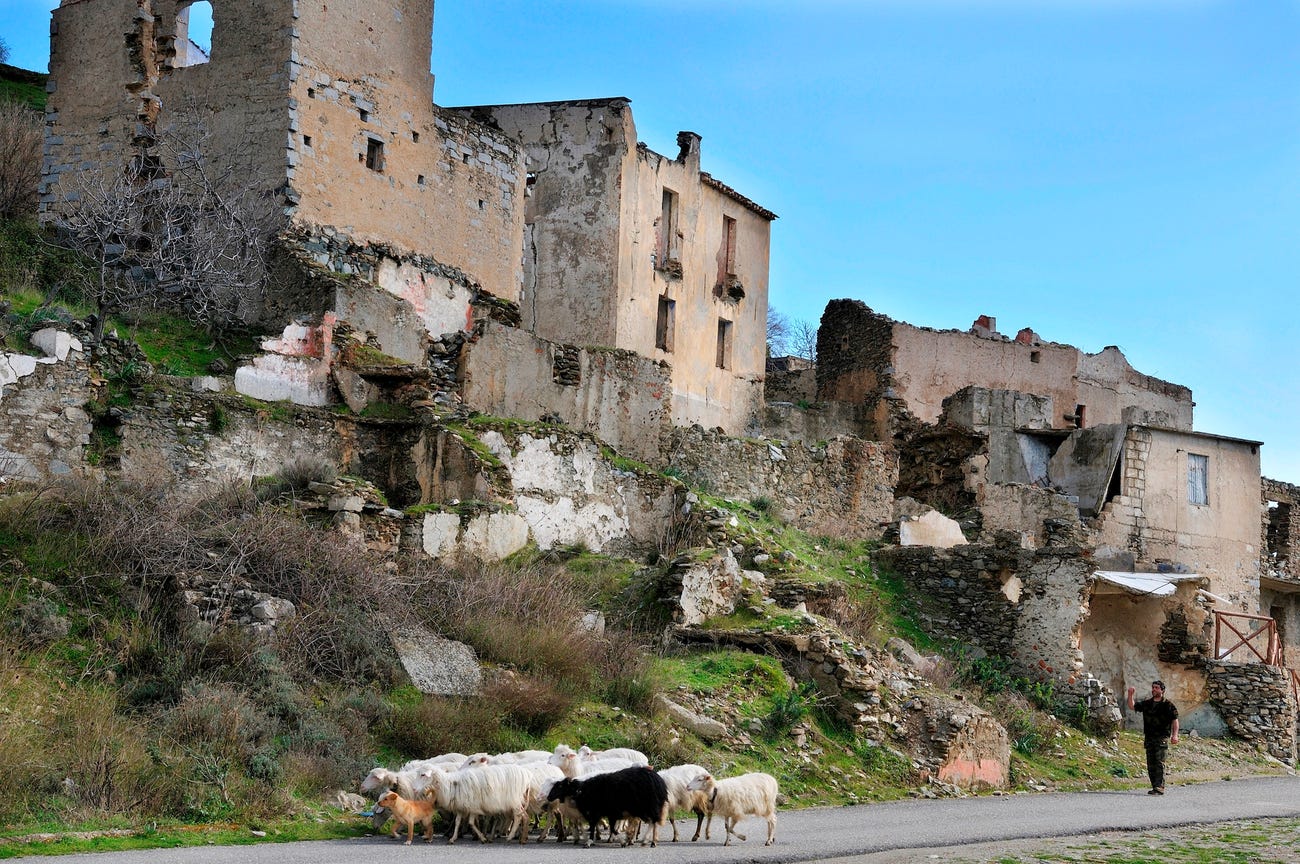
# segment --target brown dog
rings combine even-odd
[[[388,791],[378,799],[377,805],[389,810],[394,821],[392,836],[397,838],[399,825],[404,823],[408,830],[408,838],[405,845],[411,845],[416,825],[420,824],[426,827],[425,838],[432,843],[434,807],[431,802],[406,800],[393,791]]]

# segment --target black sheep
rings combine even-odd
[[[580,812],[589,826],[588,847],[593,844],[597,824],[604,819],[610,820],[611,828],[618,819],[630,819],[622,846],[629,845],[641,820],[651,823],[651,846],[657,846],[657,827],[664,820],[668,796],[666,784],[657,772],[646,766],[636,766],[613,772],[576,779],[567,778],[556,782],[547,796],[550,801],[564,800]]]

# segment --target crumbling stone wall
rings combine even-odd
[[[1035,550],[1022,549],[1017,534],[1003,534],[994,545],[974,544],[941,550],[930,547],[883,547],[872,556],[874,564],[904,579],[912,589],[927,631],[1011,660],[1030,680],[1054,682],[1056,698],[1068,708],[1081,703],[1095,722],[1104,727],[1118,720],[1115,695],[1087,671],[1080,647],[1081,625],[1087,616],[1092,567],[1073,547],[1057,547]]]
[[[1262,478],[1262,495],[1265,508],[1262,523],[1262,540],[1260,547],[1262,551],[1261,574],[1272,580],[1300,585],[1300,486],[1266,478]]]
[[[547,420],[563,422],[579,430],[595,434],[621,453],[647,462],[658,458],[662,435],[671,418],[671,369],[664,364],[627,351],[584,349],[549,342],[522,330],[485,321],[480,335],[463,354],[461,370],[464,404],[485,413],[530,421]]]
[[[16,354],[0,354],[0,477],[40,480],[81,472],[85,467],[84,454],[92,433],[92,418],[87,408],[94,395],[88,356],[80,351],[69,353],[63,360]]]
[[[1096,354],[1086,354],[1073,347],[1043,341],[1027,328],[1013,339],[997,333],[992,319],[982,318],[968,331],[936,330],[893,321],[857,301],[836,300],[827,305],[818,339],[818,397],[865,404],[875,426],[870,433],[879,438],[889,435],[891,415],[911,414],[923,422],[934,423],[942,413],[943,400],[968,386],[1028,393],[1048,398],[1053,406],[1052,428],[1070,428],[1101,423],[1144,423],[1188,430],[1193,426],[1191,390],[1134,371],[1117,347],[1109,346]]]
[[[812,445],[841,436],[851,436],[862,437],[860,433],[863,425],[859,406],[833,402],[819,402],[802,407],[794,403],[768,401],[764,406],[761,427],[762,437],[777,440],[793,440]]]
[[[66,204],[81,174],[119,175],[127,165],[167,170],[168,148],[157,146],[153,136],[173,134],[190,144],[201,139],[203,155],[214,171],[230,171],[247,185],[278,197],[297,225],[328,227],[357,244],[381,243],[403,253],[418,253],[464,271],[496,295],[515,301],[522,279],[521,246],[525,181],[521,149],[509,136],[465,117],[443,113],[432,105],[433,80],[430,71],[433,4],[411,0],[306,5],[287,0],[231,0],[215,4],[211,60],[191,51],[185,34],[189,0],[75,0],[56,8],[52,28],[51,85],[41,203],[47,219]]]
[[[1227,661],[1207,661],[1206,668],[1210,696],[1232,732],[1240,737],[1255,743],[1271,755],[1291,765],[1295,765],[1297,705],[1291,695],[1290,681],[1285,669],[1259,663],[1235,663]]]
[[[673,429],[665,439],[660,464],[688,479],[694,485],[733,499],[750,500],[761,497],[770,499],[783,520],[806,531],[827,536],[878,539],[891,518],[897,467],[893,454],[881,444],[844,436],[814,445],[734,438],[695,427]]]
[[[334,415],[327,411],[280,404],[255,405],[237,396],[205,392],[187,392],[183,379],[171,379],[172,386],[153,387],[137,402],[120,409],[120,469],[124,477],[159,479],[160,470],[181,486],[201,486],[216,482],[251,482],[254,478],[275,475],[284,463],[301,454],[316,454],[342,469],[343,458]]]

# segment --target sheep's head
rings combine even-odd
[[[551,787],[547,794],[547,800],[553,802],[567,799],[573,797],[576,793],[580,785],[580,781],[570,778],[565,778],[556,781]]]
[[[365,794],[373,794],[389,788],[396,783],[396,775],[387,769],[381,767],[374,769],[364,778],[359,787],[360,791]]]
[[[460,770],[482,767],[491,763],[492,757],[486,753],[476,753],[466,758],[464,762],[460,765]]]
[[[707,773],[696,776],[687,785],[687,789],[693,791],[700,791],[709,792],[713,787],[715,782],[713,776]]]
[[[582,745],[577,752],[578,757],[583,760],[589,762],[596,761],[597,757],[594,751],[587,745]]]

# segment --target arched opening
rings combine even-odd
[[[214,22],[212,4],[206,0],[194,0],[196,1],[178,10],[176,16],[175,39],[174,45],[176,53],[173,62],[173,68],[182,68],[207,63],[211,55],[214,37]]]

